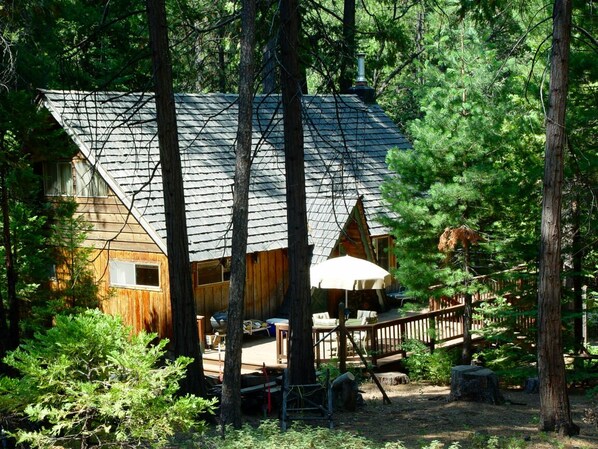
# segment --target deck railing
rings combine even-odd
[[[381,322],[356,326],[348,326],[346,329],[358,346],[358,350],[375,365],[377,360],[399,354],[405,356],[404,343],[408,340],[419,340],[433,350],[437,346],[450,346],[460,343],[463,338],[463,312],[465,307],[463,295],[455,295],[444,304],[458,304],[428,312]],[[484,302],[490,303],[500,295],[511,298],[511,302],[517,302],[517,295],[526,285],[521,279],[510,279],[506,280],[497,274],[513,273],[524,270],[524,266],[489,276],[479,276],[473,279],[486,287],[473,295],[473,308]],[[314,326],[312,330],[316,364],[338,358],[339,328]],[[289,341],[289,324],[276,324],[276,354],[279,363],[285,363],[288,357]],[[536,318],[519,312],[516,324],[521,330],[531,328]],[[483,321],[473,318],[471,331],[481,330],[485,324],[496,323],[498,319],[487,318]],[[348,358],[358,358],[352,345],[347,348]]]
[[[437,346],[449,346],[461,343],[463,336],[463,319],[464,305],[460,304],[438,310],[371,324],[347,326],[346,329],[352,336],[362,354],[375,365],[379,359],[399,354],[405,355],[404,343],[408,340],[418,340],[425,344],[433,350]],[[312,327],[316,365],[338,357],[339,327]],[[289,343],[289,324],[276,324],[277,358],[279,363],[287,362]],[[483,302],[492,302],[496,296],[499,289],[495,289],[490,293],[474,295],[473,309]],[[483,328],[485,324],[496,323],[497,319],[486,318],[485,320],[473,319],[471,328],[474,332]],[[517,325],[522,329],[526,329],[533,325],[534,317],[520,315],[517,319]],[[348,358],[358,358],[352,346],[348,348]]]

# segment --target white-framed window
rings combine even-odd
[[[44,186],[46,195],[51,196],[66,196],[93,197],[106,197],[108,192],[107,185],[96,170],[90,164],[82,160],[71,162],[65,161],[44,163],[43,167],[44,177]]]
[[[74,161],[75,175],[76,195],[82,197],[103,197],[107,196],[107,185],[99,175],[96,169],[86,162],[84,161]]]
[[[197,263],[197,285],[204,285],[223,282],[230,280],[230,266],[231,262],[230,258],[225,258],[225,259],[202,262]]]
[[[69,162],[54,162],[52,163],[44,163],[43,167],[44,183],[44,187],[46,195],[51,196],[73,196],[73,177],[71,163]]]
[[[137,262],[130,262],[111,260],[109,264],[110,274],[110,286],[125,287],[148,288],[154,289],[160,287],[160,266],[157,264],[152,264]]]

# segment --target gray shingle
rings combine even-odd
[[[303,104],[307,204],[310,238],[314,246],[314,264],[327,258],[358,197],[362,197],[372,235],[381,235],[387,231],[373,220],[383,209],[379,186],[389,174],[385,161],[387,151],[392,147],[407,148],[409,144],[378,105],[366,105],[354,96],[304,96]],[[166,238],[160,172],[155,170],[159,157],[153,96],[149,94],[93,93],[66,91],[42,91],[43,103],[79,145],[83,154],[98,165],[100,172],[110,177],[118,195],[132,201],[136,212],[164,243]],[[181,156],[185,189],[191,261],[197,261],[230,255],[230,223],[237,117],[236,95],[223,94],[179,94],[176,98]],[[248,252],[286,248],[286,187],[281,104],[279,95],[257,96],[254,103],[254,157],[251,177]]]

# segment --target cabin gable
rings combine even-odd
[[[84,244],[95,249],[94,268],[104,290],[110,294],[103,306],[107,312],[120,314],[136,329],[154,328],[163,336],[170,336],[170,319],[165,219],[153,96],[144,93],[41,91],[40,100],[80,150],[71,164],[71,173],[80,159],[94,170],[85,178],[88,191],[80,191],[76,181],[70,192],[93,194],[74,195],[78,206],[77,214],[93,226]],[[370,260],[377,259],[371,236],[383,236],[386,231],[372,220],[384,210],[379,188],[389,174],[385,161],[386,153],[390,148],[406,148],[410,145],[378,106],[364,104],[355,96],[304,96],[306,200],[310,244],[313,248],[312,265],[337,254],[348,253]],[[231,233],[232,189],[234,178],[234,148],[238,115],[237,96],[222,94],[179,94],[175,97],[185,194],[190,264],[197,312],[208,320],[213,313],[227,308],[229,285],[226,271],[231,252]],[[286,190],[283,135],[279,95],[257,96],[254,103],[253,159],[249,200],[245,312],[247,318],[264,319],[278,316],[288,285]],[[54,168],[51,194],[59,196],[70,193],[59,181],[68,176],[69,167],[63,163]],[[106,186],[98,185],[96,178],[103,180]]]

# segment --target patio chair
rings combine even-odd
[[[322,312],[320,313],[316,313],[312,314],[312,319],[315,323],[316,320],[330,319],[330,316],[328,312]]]
[[[357,319],[361,319],[361,323],[362,325],[369,324],[373,324],[377,322],[377,313],[376,311],[366,310],[358,310],[357,313]]]
[[[377,322],[377,312],[369,310],[357,310],[357,319],[361,319],[361,325],[372,324]],[[363,351],[364,355],[367,355],[367,346],[369,337],[369,333],[366,331],[357,331],[352,333],[352,335],[357,344]]]
[[[323,337],[315,347],[316,356],[319,360],[320,355],[326,356],[328,355],[332,356],[336,354],[337,350],[337,342],[336,331]],[[313,326],[318,327],[318,326],[327,327],[333,327],[338,325],[338,320],[331,318],[328,312],[318,313],[312,314],[312,318]],[[319,339],[319,334],[317,334]]]

